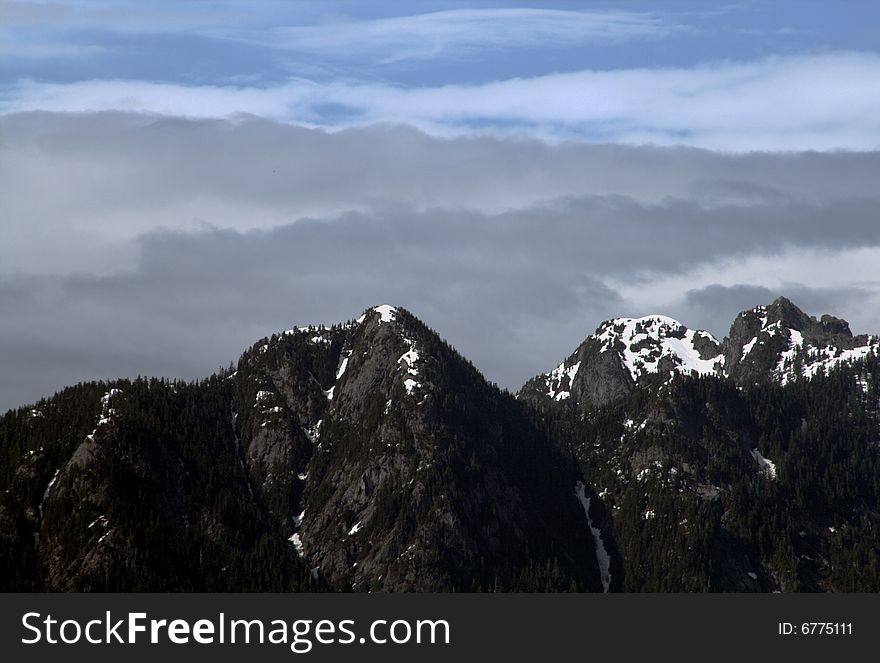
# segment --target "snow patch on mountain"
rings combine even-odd
[[[604,593],[608,592],[611,584],[610,561],[610,557],[605,547],[600,530],[594,526],[589,512],[591,500],[585,493],[585,486],[582,481],[577,481],[575,485],[575,494],[582,506],[586,515],[587,523],[594,541],[595,551],[597,562],[599,567],[601,580]]]
[[[691,330],[672,318],[659,315],[653,315],[640,318],[620,318],[605,322],[594,336],[602,345],[603,351],[619,353],[623,364],[635,382],[644,375],[658,373],[661,368],[661,362],[676,372],[688,375],[717,375],[725,361],[716,340],[708,332]],[[698,341],[710,343],[716,348],[716,353],[704,359],[696,345]]]
[[[880,354],[880,336],[856,337],[863,343],[852,348],[838,347],[832,337],[821,344],[807,338],[801,331],[787,326],[780,320],[769,323],[765,307],[759,307],[751,311],[760,315],[760,326],[754,337],[743,347],[742,359],[745,359],[756,345],[765,343],[778,336],[783,337],[787,342],[787,348],[780,352],[776,363],[771,369],[772,374],[782,386],[800,378],[811,379],[821,373],[825,373],[839,365],[852,363],[874,354]],[[852,339],[848,338],[844,344],[852,344]]]
[[[116,388],[112,388],[101,397],[101,402],[102,408],[94,430],[87,437],[88,440],[93,441],[95,435],[101,427],[107,425],[112,421],[112,417],[116,414],[116,410],[112,406],[112,400],[123,393],[121,389]]]
[[[345,372],[347,368],[349,360],[352,354],[352,350],[350,348],[348,351],[343,353],[334,378],[338,381],[342,376]]]
[[[90,523],[87,527],[89,529],[93,528],[96,524],[106,528],[109,523],[105,515],[101,515]]]
[[[273,392],[265,390],[261,390],[257,392],[255,400],[254,409],[262,415],[262,421],[259,427],[264,428],[268,427],[271,422],[274,418],[273,415],[278,415],[283,412],[283,408],[279,405],[270,405],[277,397]]]
[[[294,547],[296,553],[300,558],[304,557],[304,547],[299,533],[295,533],[288,539]]]
[[[394,321],[397,312],[397,308],[386,304],[375,307],[372,310],[380,314],[380,323],[389,323]]]
[[[42,520],[44,511],[44,507],[53,487],[56,482],[60,472],[60,469],[56,469],[43,494],[40,504],[38,508],[41,520]]]
[[[577,362],[568,367],[564,362],[546,376],[547,380],[547,394],[552,400],[561,401],[569,398],[571,386],[580,367],[581,363]]]
[[[412,394],[413,390],[422,386],[420,382],[415,379],[419,374],[417,363],[420,358],[414,339],[403,338],[404,342],[408,345],[408,349],[398,360],[398,364],[404,366],[405,370],[404,386],[408,395]]]
[[[777,475],[776,464],[772,461],[764,457],[756,447],[751,452],[752,457],[754,458],[759,467],[760,471],[764,473],[772,479],[776,479]]]
[[[800,375],[808,379],[842,364],[849,364],[876,354],[880,354],[880,339],[870,336],[867,345],[849,349],[842,349],[834,347],[817,347],[801,344],[790,349],[781,360],[777,369],[782,385]],[[803,364],[799,373],[794,369],[794,355],[799,352],[803,361]]]

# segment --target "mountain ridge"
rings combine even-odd
[[[554,370],[531,378],[519,391],[521,397],[538,402],[573,400],[576,405],[582,400],[593,406],[605,405],[629,392],[639,380],[659,376],[668,378],[677,373],[692,376],[715,376],[733,380],[737,385],[748,381],[777,380],[783,384],[798,377],[809,377],[842,363],[851,362],[880,352],[880,338],[869,335],[853,336],[846,321],[826,314],[819,319],[806,314],[785,297],[780,297],[768,306],[759,306],[739,314],[733,322],[727,336],[720,342],[705,330],[694,330],[668,316],[652,315],[636,318],[616,318],[605,321]]]
[[[261,339],[243,353],[236,367],[194,383],[144,379],[82,384],[0,417],[0,570],[0,587],[7,590],[110,591],[860,591],[880,589],[877,426],[880,418],[878,339],[852,335],[845,320],[808,316],[786,299],[739,314],[723,341],[662,315],[603,322],[559,367],[528,382],[516,396],[495,386],[436,333],[405,309],[381,304],[343,324],[295,328]]]

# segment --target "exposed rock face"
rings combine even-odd
[[[827,315],[818,320],[806,314],[787,299],[779,298],[768,306],[760,306],[740,314],[734,322],[724,346],[728,376],[738,384],[752,384],[770,381],[784,383],[800,378],[809,378],[838,364],[849,362],[877,352],[880,342],[877,337],[862,336],[854,337],[846,321]]]
[[[527,401],[538,402],[546,401],[571,405],[583,404],[593,406],[599,406],[617,400],[629,393],[634,384],[633,378],[616,354],[601,352],[601,343],[593,337],[586,341],[567,359],[550,373],[536,377],[526,383],[519,393],[519,397]]]
[[[295,421],[283,431],[282,449],[302,449],[301,430],[312,445],[310,453],[300,453],[295,463],[278,453],[280,472],[273,472],[274,491],[290,498],[282,515],[297,551],[319,575],[338,587],[378,590],[480,589],[513,587],[532,566],[550,563],[561,570],[557,581],[588,588],[597,585],[597,573],[582,515],[566,490],[556,487],[559,476],[573,483],[576,469],[561,458],[514,401],[486,383],[476,370],[406,311],[385,306],[369,310],[358,321],[333,330],[295,330],[242,357],[240,385],[247,384],[246,372],[254,375],[267,404],[279,399]],[[252,479],[266,486],[265,469],[253,462],[253,448],[270,434],[254,419],[250,426],[252,437],[244,436]],[[293,369],[289,357],[304,351],[304,340],[315,357]]]

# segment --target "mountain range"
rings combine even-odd
[[[845,321],[826,315],[817,320],[782,298],[738,315],[723,341],[664,316],[607,320],[556,368],[530,380],[515,394],[497,388],[440,336],[403,308],[381,305],[344,324],[295,328],[263,339],[244,352],[235,366],[196,383],[148,379],[82,383],[0,419],[0,591],[879,591],[880,587],[880,337],[853,335]]]

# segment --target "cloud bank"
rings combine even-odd
[[[880,226],[876,222],[880,153],[723,154],[688,148],[633,147],[470,136],[440,139],[399,125],[326,132],[253,118],[189,119],[121,113],[39,113],[12,114],[0,118],[0,311],[0,354],[4,359],[0,408],[24,404],[76,380],[141,373],[196,378],[228,363],[257,338],[292,325],[345,320],[382,301],[406,306],[441,332],[492,379],[514,389],[533,374],[553,367],[606,317],[663,312],[722,335],[737,311],[786,293],[813,313],[831,312],[849,318],[856,331],[880,331]]]

